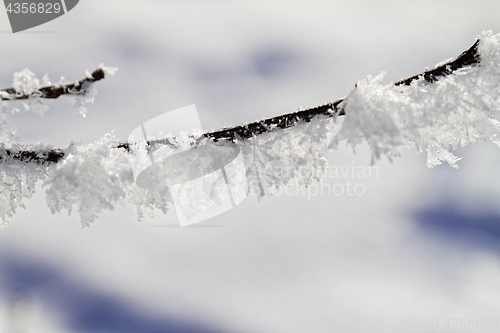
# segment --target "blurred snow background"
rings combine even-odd
[[[78,215],[50,214],[42,190],[15,215],[10,225],[0,233],[0,332],[366,332],[436,332],[453,331],[455,320],[465,319],[468,326],[462,331],[498,330],[500,318],[500,177],[498,173],[500,151],[491,144],[476,144],[455,152],[461,159],[458,171],[444,165],[429,170],[425,166],[425,154],[405,153],[391,164],[386,161],[377,164],[378,177],[325,177],[323,184],[362,184],[366,190],[363,196],[312,194],[298,191],[258,201],[250,196],[238,207],[203,224],[203,228],[178,228],[175,212],[138,222],[132,206],[124,206],[103,214],[92,226],[81,231]],[[0,88],[11,87],[13,73],[27,67],[41,78],[46,72],[54,83],[62,76],[73,82],[102,63],[120,68],[116,75],[96,84],[99,93],[83,119],[66,100],[47,101],[50,109],[43,117],[27,112],[8,115],[9,122],[15,125],[24,143],[42,142],[64,147],[72,141],[90,142],[113,130],[123,141],[138,124],[168,111],[196,103],[204,129],[234,125],[339,99],[367,75],[387,71],[387,82],[406,78],[468,49],[483,29],[500,33],[499,1],[261,1],[108,1],[85,0],[63,17],[25,32],[11,34],[6,13],[0,9]],[[369,168],[370,155],[367,147],[356,152],[344,148],[328,155],[331,168]]]

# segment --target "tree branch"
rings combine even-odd
[[[341,104],[345,99],[339,99],[339,100],[304,110],[299,111],[242,125],[229,128],[225,128],[203,134],[202,138],[212,139],[214,141],[230,141],[234,142],[237,139],[247,139],[260,134],[271,131],[275,128],[285,129],[293,126],[300,121],[310,122],[312,118],[318,115],[323,115],[329,117],[346,115]],[[459,69],[479,64],[481,59],[478,50],[479,39],[477,40],[471,48],[459,55],[456,59],[435,68],[402,80],[395,82],[394,86],[409,85],[414,81],[423,78],[426,82],[431,83],[436,81],[440,78],[449,75]],[[0,156],[0,162],[4,162],[8,159],[29,163],[29,162],[40,163],[56,163],[65,157],[64,150],[58,149],[43,152],[27,151],[12,152],[6,149]],[[82,87],[84,82],[93,82],[104,78],[104,72],[99,69],[92,73],[92,78],[83,79],[76,83],[60,87],[45,87],[38,89],[44,98],[55,98],[64,93],[74,94],[75,93],[84,93]],[[116,148],[121,148],[129,151],[130,143],[125,142],[117,144]],[[169,143],[165,140],[148,141],[149,146],[155,143]],[[13,99],[24,99],[30,96],[22,95]],[[3,90],[12,93],[11,88]]]
[[[318,115],[324,115],[330,117],[336,115],[341,116],[345,115],[343,108],[338,106],[345,100],[340,98],[339,100],[312,108],[271,118],[251,123],[246,125],[223,129],[212,132],[205,133],[204,136],[215,141],[224,140],[234,141],[237,137],[244,139],[269,131],[274,127],[283,129],[293,126],[300,120],[308,122],[314,117]],[[423,77],[428,83],[433,83],[440,77],[446,76],[461,68],[480,63],[480,58],[477,48],[479,43],[478,39],[475,44],[468,50],[459,55],[456,59],[436,68],[394,83],[396,86],[405,85],[409,85],[414,81]]]
[[[57,98],[62,95],[66,94],[73,95],[80,95],[86,93],[86,83],[91,83],[103,79],[105,76],[104,69],[98,68],[91,73],[91,77],[87,77],[76,82],[60,86],[55,85],[42,87],[33,92],[29,94],[25,94],[18,92],[13,88],[9,88],[1,90],[3,92],[7,92],[8,96],[1,95],[1,100],[22,100],[27,99],[31,97],[37,97],[42,98],[53,99]]]

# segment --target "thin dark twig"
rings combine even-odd
[[[323,115],[331,117],[335,115],[341,116],[346,115],[342,106],[343,98],[339,100],[312,108],[271,118],[255,122],[245,125],[228,128],[206,133],[203,135],[215,141],[224,140],[234,141],[238,137],[244,139],[266,132],[275,127],[281,128],[281,129],[290,127],[294,125],[299,121],[304,121],[308,122],[314,117],[318,115]],[[464,52],[454,60],[436,68],[394,83],[396,86],[405,85],[409,85],[414,81],[422,78],[429,83],[437,81],[439,77],[446,76],[457,70],[480,62],[480,57],[477,48],[480,40],[477,40],[475,44],[468,50]]]
[[[446,76],[459,69],[476,64],[480,63],[480,56],[478,52],[479,38],[471,48],[461,54],[454,60],[433,69],[411,77],[409,78],[398,81],[394,84],[397,86],[402,85],[410,85],[414,81],[423,77],[426,82],[432,83],[438,80],[439,77]]]
[[[57,98],[62,95],[66,94],[70,94],[77,95],[85,94],[88,83],[91,83],[102,79],[106,76],[102,68],[98,68],[91,73],[91,77],[87,77],[76,82],[64,85],[57,86],[59,85],[48,86],[42,87],[33,92],[29,94],[24,94],[15,90],[14,88],[7,88],[0,91],[5,92],[8,94],[7,96],[1,95],[1,100],[22,100],[27,99],[31,97],[37,97],[42,98],[53,99]]]
[[[291,127],[300,121],[310,122],[311,119],[319,115],[323,115],[328,117],[341,116],[346,115],[342,104],[344,98],[339,100],[304,110],[294,112],[242,125],[229,128],[225,128],[215,131],[204,133],[202,137],[217,141],[229,141],[233,142],[238,139],[247,139],[260,134],[274,130],[276,128],[283,129]],[[479,39],[471,48],[461,54],[454,60],[433,69],[411,77],[395,82],[395,86],[408,85],[417,80],[422,79],[428,83],[432,83],[436,81],[440,78],[448,75],[459,69],[479,64],[481,59],[478,50]],[[6,150],[3,157],[0,155],[0,162],[8,158],[15,160],[24,162],[47,163],[56,163],[64,157],[64,151],[60,149],[53,150],[41,153],[32,151],[23,151],[14,153]],[[130,147],[130,143],[125,142],[117,144],[116,148],[121,148],[129,151]],[[165,140],[148,141],[149,145],[156,143],[164,143]]]
[[[56,163],[60,161],[65,155],[64,151],[60,149],[54,149],[46,151],[36,151],[26,150],[14,152],[5,148],[3,156],[0,156],[0,163],[10,159],[27,163],[31,162],[44,164],[45,163]]]

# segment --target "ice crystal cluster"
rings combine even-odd
[[[500,123],[492,112],[500,110],[500,35],[494,35],[490,32],[481,33],[478,50],[481,58],[480,65],[461,69],[436,82],[429,84],[422,79],[414,81],[410,86],[396,86],[382,83],[384,73],[374,76],[369,76],[357,83],[357,88],[346,95],[346,116],[335,142],[345,139],[353,146],[366,141],[370,144],[373,161],[384,155],[390,159],[398,154],[402,147],[413,147],[418,151],[427,150],[427,166],[432,167],[445,161],[456,169],[458,159],[449,150],[479,141],[490,141],[500,146]]]
[[[345,117],[318,117],[285,130],[273,130],[248,139],[224,144],[239,148],[243,157],[246,174],[236,176],[246,180],[239,190],[262,197],[270,194],[269,189],[288,185],[293,178],[304,186],[320,179],[327,166],[326,153],[344,143],[353,147],[369,143],[372,164],[384,156],[390,160],[399,155],[402,149],[413,149],[417,152],[427,151],[427,166],[432,167],[445,162],[456,169],[459,158],[452,153],[453,149],[480,141],[490,141],[500,146],[500,123],[494,114],[500,110],[500,36],[484,31],[479,37],[478,51],[481,60],[479,64],[460,69],[433,83],[426,82],[423,78],[412,82],[408,87],[383,82],[384,73],[361,80],[344,98]],[[81,217],[82,225],[90,224],[103,209],[111,209],[119,203],[129,202],[136,206],[139,219],[146,213],[154,214],[158,209],[166,213],[172,197],[168,186],[146,188],[137,185],[131,167],[131,151],[116,147],[118,140],[113,134],[109,134],[89,145],[72,144],[64,150],[65,156],[59,163],[47,165],[16,162],[4,155],[0,164],[0,214],[4,225],[19,206],[23,206],[22,200],[31,196],[39,184],[46,191],[48,205],[52,212],[77,210]],[[4,105],[0,105],[0,143],[2,152],[6,149],[19,150],[28,148],[17,145],[14,131],[6,121]],[[187,193],[187,197],[181,198],[190,214],[206,208],[191,199],[190,189],[187,185],[177,193]],[[39,83],[27,72],[23,72],[14,83],[22,82],[19,88],[28,91],[35,89]],[[193,146],[193,137],[186,137],[184,142],[178,137],[175,145]],[[51,147],[27,147],[32,150],[47,151]],[[144,146],[148,153],[161,148]],[[205,139],[202,144],[218,145]],[[173,174],[184,170],[168,170]],[[212,198],[215,202],[221,198]]]

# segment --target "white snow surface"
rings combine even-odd
[[[434,167],[444,161],[456,169],[458,159],[450,150],[480,141],[490,141],[500,146],[500,123],[492,113],[500,109],[500,35],[487,31],[479,36],[480,65],[463,68],[430,85],[421,78],[408,86],[396,86],[392,83],[383,83],[384,73],[374,76],[370,75],[358,82],[355,89],[347,93],[344,100],[345,116],[331,118],[317,117],[308,123],[302,122],[289,129],[272,131],[247,140],[236,140],[245,160],[249,193],[261,197],[270,196],[270,189],[290,185],[292,178],[304,187],[322,178],[327,166],[326,153],[344,142],[353,147],[368,142],[370,147],[372,164],[384,156],[390,160],[400,155],[402,149],[411,148],[418,152],[427,151],[427,167]],[[23,207],[22,198],[29,198],[40,184],[46,189],[47,203],[53,213],[66,209],[70,214],[75,205],[80,215],[82,226],[88,226],[103,209],[113,209],[118,203],[129,202],[135,205],[139,220],[146,213],[153,215],[157,208],[166,214],[171,197],[168,188],[144,189],[135,184],[130,164],[129,153],[115,147],[119,140],[111,133],[90,144],[72,143],[65,151],[65,159],[57,164],[41,165],[11,161],[6,156],[1,164],[1,191],[0,214],[4,226],[18,207]],[[15,75],[14,85],[19,91],[31,92],[40,84],[28,69]],[[15,141],[14,132],[5,121],[5,108],[1,104],[0,123],[2,149],[11,147]],[[206,207],[186,197],[186,212],[193,214]],[[76,102],[81,113],[86,114],[79,106],[92,101],[94,92]],[[38,146],[32,147],[15,144],[13,149],[47,150],[51,147]],[[179,141],[179,145],[191,145],[192,138],[185,138],[190,142]],[[224,198],[213,197],[213,203]],[[182,193],[191,193],[187,187]]]

